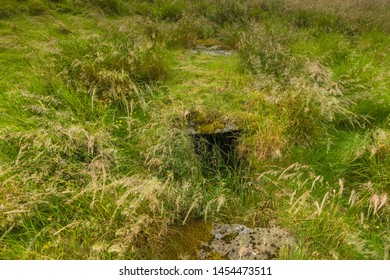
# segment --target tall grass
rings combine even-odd
[[[10,102],[11,94],[2,96],[2,100],[7,106],[2,109],[1,123],[9,125],[1,129],[1,146],[7,149],[1,153],[5,160],[1,167],[1,195],[2,207],[1,230],[2,258],[46,259],[51,258],[67,259],[126,258],[151,258],[146,244],[157,245],[160,241],[157,237],[166,232],[169,225],[176,222],[184,222],[192,218],[213,217],[224,204],[224,192],[205,192],[201,184],[194,184],[193,180],[176,182],[172,180],[170,173],[163,181],[154,177],[128,176],[120,172],[119,166],[130,164],[123,152],[116,145],[115,130],[120,129],[120,124],[112,120],[115,110],[110,110],[102,103],[97,102],[92,110],[92,101],[85,92],[85,98],[57,85],[56,95],[38,95],[27,92],[12,92],[12,98],[18,97],[18,103]],[[179,172],[183,161],[180,155],[168,151],[163,159],[172,161],[164,164],[167,170]],[[183,148],[181,143],[171,143],[175,149]],[[182,179],[186,174],[177,173]],[[14,244],[12,240],[21,240]]]
[[[340,178],[337,185],[330,185],[320,175],[316,175],[308,166],[294,164],[279,171],[269,171],[260,175],[261,183],[266,185],[270,183],[273,187],[268,191],[276,192],[279,197],[278,208],[284,212],[281,222],[295,232],[300,232],[305,241],[305,246],[302,252],[295,252],[301,254],[299,258],[329,259],[348,258],[353,257],[382,259],[388,257],[386,251],[389,245],[386,236],[388,219],[387,194],[378,192],[370,181],[356,188],[351,188]],[[370,234],[376,237],[365,241],[365,236]],[[327,244],[318,244],[319,239]],[[322,239],[323,235],[327,238]],[[378,231],[381,227],[383,230]],[[286,257],[291,258],[291,255]]]
[[[71,41],[67,41],[61,42],[62,51],[59,57],[59,61],[58,66],[61,71],[59,75],[71,86],[78,90],[85,90],[89,92],[92,97],[109,102],[129,101],[133,100],[137,104],[145,102],[145,96],[148,92],[147,85],[160,81],[166,77],[168,72],[168,67],[164,57],[163,50],[147,41],[136,42],[125,33],[119,34],[107,38],[93,37],[82,38]]]
[[[200,170],[200,164],[198,156],[195,153],[193,144],[190,138],[182,128],[176,127],[171,123],[165,123],[153,122],[145,127],[140,134],[140,139],[145,139],[144,142],[146,144],[144,157],[146,165],[152,170],[156,170],[159,175],[163,177],[172,177],[179,180],[183,179],[190,180],[190,179],[195,180],[198,178]]]
[[[74,14],[78,14],[88,12],[92,12],[113,16],[127,13],[127,9],[128,1],[114,0],[79,1],[79,0],[74,1],[70,0],[28,0],[22,1],[6,0],[2,0],[3,5],[0,10],[0,18],[7,18],[25,14],[33,16],[38,16],[50,14],[54,11],[57,11],[61,13]]]

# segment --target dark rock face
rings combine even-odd
[[[276,258],[279,250],[287,247],[294,248],[296,245],[296,241],[293,236],[283,229],[275,227],[273,228],[249,228],[243,225],[235,224],[215,224],[211,231],[213,238],[208,244],[204,243],[198,253],[198,259],[213,259],[216,255],[223,259],[236,260],[240,259],[247,260],[268,260]]]

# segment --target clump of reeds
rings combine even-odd
[[[70,86],[80,91],[86,90],[92,97],[103,101],[112,102],[123,102],[133,100],[135,104],[143,103],[147,95],[150,93],[149,86],[164,79],[168,73],[168,68],[163,49],[146,39],[130,37],[131,31],[119,31],[112,32],[109,36],[90,36],[70,41],[69,40],[61,42],[62,51],[60,56],[61,58],[58,64],[60,68],[60,77]]]
[[[364,240],[364,235],[373,230],[379,228],[378,224],[386,225],[388,221],[388,196],[386,192],[379,194],[376,189],[380,186],[375,186],[370,182],[351,190],[343,179],[339,179],[337,185],[331,185],[321,176],[314,173],[309,167],[297,163],[279,171],[274,170],[262,173],[259,179],[263,184],[269,183],[275,187],[271,189],[279,193],[279,210],[283,209],[289,218],[285,217],[284,223],[289,227],[294,228],[295,233],[303,231],[306,242],[305,247],[316,247],[317,255],[307,255],[308,258],[335,258],[343,250],[360,254],[365,257],[380,258],[387,257],[383,255],[384,250],[371,251],[374,246],[388,246],[387,240],[382,238],[383,244],[367,244]],[[307,239],[307,236],[318,236],[327,236],[325,247]]]

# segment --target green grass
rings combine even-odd
[[[390,211],[388,198],[390,194],[390,105],[389,6],[380,0],[363,3],[359,1],[274,1],[262,0],[240,1],[227,0],[199,1],[97,1],[39,0],[5,1],[0,10],[0,133],[0,259],[130,259],[195,258],[194,251],[213,222],[242,223],[252,227],[280,226],[291,232],[298,240],[297,249],[279,252],[278,259],[389,259]],[[200,130],[209,134],[228,121],[241,129],[235,147],[235,160],[229,163],[219,157],[217,147],[205,158],[196,153],[193,139],[185,130],[195,119]],[[219,44],[229,55],[194,50],[198,44],[208,47]],[[197,229],[193,240],[189,240],[187,231]],[[168,244],[173,249],[165,253],[163,244]]]

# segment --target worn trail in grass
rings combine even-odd
[[[192,108],[196,106],[201,106],[208,110],[219,111],[227,113],[232,113],[238,110],[247,97],[245,88],[249,79],[246,75],[239,73],[239,59],[235,53],[229,56],[217,56],[203,52],[197,53],[191,50],[179,53],[173,68],[172,78],[166,83],[169,90],[168,97],[172,99],[174,107],[184,106],[188,108]]]

